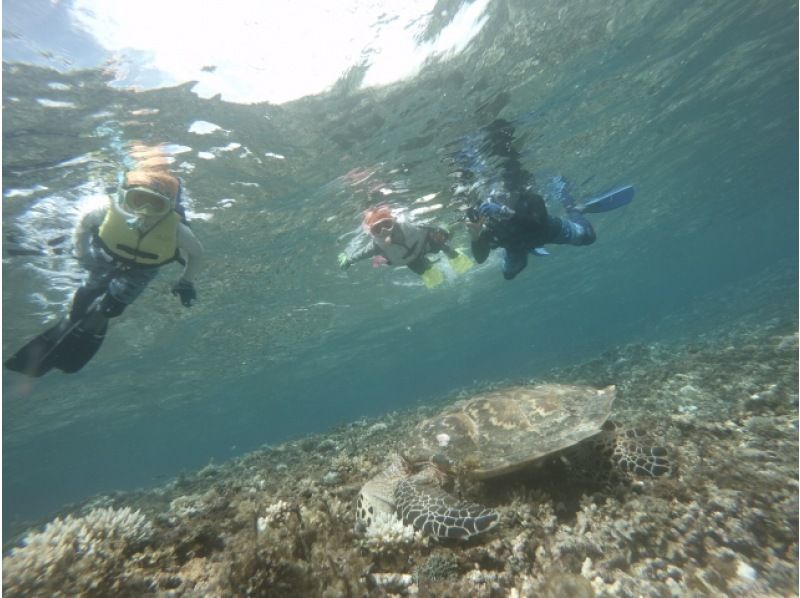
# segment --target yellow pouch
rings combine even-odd
[[[444,276],[442,272],[434,266],[432,266],[422,273],[421,277],[426,287],[430,289],[436,287],[444,281]]]
[[[449,263],[451,267],[456,273],[460,274],[465,272],[474,266],[474,261],[460,250],[456,250],[459,256],[449,259]]]

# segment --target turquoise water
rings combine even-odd
[[[440,38],[469,7],[481,8],[465,47],[433,58],[405,78],[370,86],[370,52],[328,89],[295,99],[252,98],[209,88],[233,69],[227,61],[165,83],[137,51],[101,67],[106,50],[69,16],[70,3],[4,3],[3,128],[3,352],[8,355],[61,311],[81,276],[69,253],[69,232],[86,197],[113,186],[123,165],[123,146],[134,140],[175,144],[177,170],[185,180],[195,230],[210,258],[197,283],[200,302],[186,311],[168,292],[180,269],[169,267],[113,326],[98,357],[77,375],[54,373],[35,381],[3,373],[3,518],[5,525],[38,518],[95,493],[160,484],[167,477],[283,440],[424,402],[487,381],[538,376],[549,368],[585,361],[621,344],[682,341],[768,306],[791,320],[797,312],[797,7],[795,2],[535,2],[510,0],[468,4],[449,2],[417,6],[418,47]],[[359,264],[341,273],[335,259],[358,228],[361,211],[380,197],[402,207],[430,194],[446,207],[432,214],[440,222],[453,222],[447,152],[462,138],[499,116],[514,122],[524,163],[542,183],[556,173],[569,177],[579,197],[627,184],[636,185],[636,200],[623,210],[591,217],[599,238],[591,248],[555,247],[512,282],[503,281],[497,259],[429,291],[410,272]],[[256,89],[271,61],[293,64],[296,53],[241,57]],[[393,16],[387,9],[370,24],[378,39]],[[204,135],[193,132],[198,120],[220,127]]]

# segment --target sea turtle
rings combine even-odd
[[[607,420],[615,397],[615,386],[599,389],[586,386],[546,384],[541,385],[516,385],[480,394],[455,403],[435,416],[421,422],[413,435],[409,452],[427,456],[421,460],[413,460],[394,454],[385,469],[363,486],[357,499],[356,532],[367,533],[379,520],[399,520],[426,534],[446,538],[468,539],[491,529],[499,522],[499,513],[483,506],[458,500],[443,488],[448,464],[478,479],[488,479],[518,470],[557,452],[569,449],[596,457],[602,453],[624,472],[657,477],[672,471],[664,448],[642,446],[635,431],[621,432]]]

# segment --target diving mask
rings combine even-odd
[[[384,234],[391,234],[394,227],[394,220],[389,218],[378,221],[370,227],[370,231],[373,235],[378,236]]]
[[[163,216],[170,212],[173,208],[173,201],[166,196],[146,187],[130,187],[119,189],[119,205],[122,210],[127,213],[138,216]]]

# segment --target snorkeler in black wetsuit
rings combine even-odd
[[[592,226],[564,187],[560,197],[567,213],[567,219],[549,216],[543,197],[533,190],[534,180],[532,174],[522,167],[517,149],[513,147],[514,126],[507,121],[499,118],[487,126],[483,152],[500,160],[501,182],[494,186],[479,205],[471,207],[467,212],[473,258],[479,263],[483,263],[487,258],[491,249],[503,248],[502,271],[505,279],[511,280],[526,267],[529,253],[546,253],[541,248],[546,244],[588,245],[594,242],[596,237]]]

